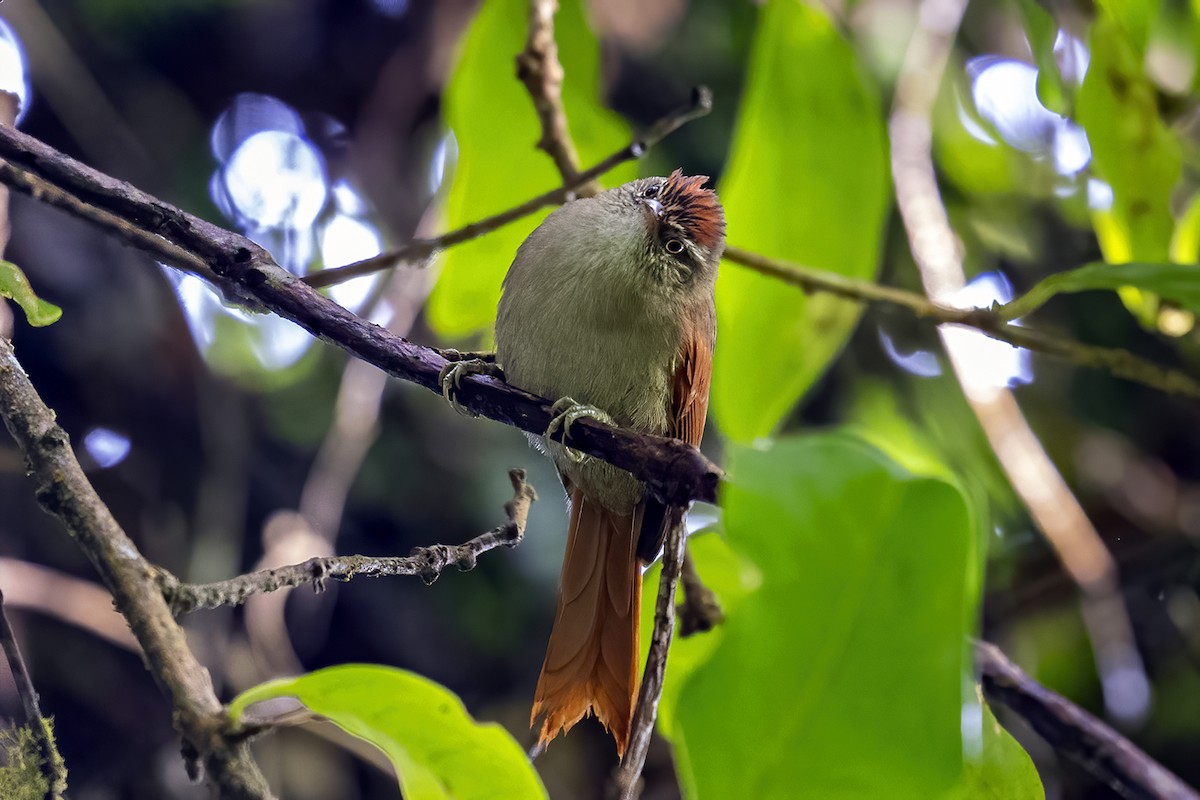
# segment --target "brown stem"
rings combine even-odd
[[[233,743],[226,737],[227,721],[206,669],[196,660],[158,587],[156,570],[145,560],[88,481],[52,411],[46,407],[16,359],[11,343],[0,337],[0,416],[24,455],[42,507],[60,519],[92,563],[112,593],[117,609],[125,616],[144,653],[150,669],[173,704],[173,719],[187,750],[197,756],[189,768],[194,774],[202,763],[222,798],[233,800],[261,800],[272,796],[245,743]]]

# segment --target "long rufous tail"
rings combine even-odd
[[[638,631],[642,581],[637,552],[643,509],[640,503],[631,515],[623,516],[612,513],[574,487],[570,490],[571,506],[567,548],[560,579],[555,620],[535,694],[530,725],[544,714],[538,746],[567,731],[587,713],[592,712],[614,737],[619,755],[623,755],[629,738],[632,716],[638,690]]]

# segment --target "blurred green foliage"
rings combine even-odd
[[[455,694],[430,680],[404,670],[372,665],[346,665],[319,670],[294,679],[273,680],[243,692],[229,704],[229,715],[237,722],[251,704],[280,697],[293,697],[346,732],[374,744],[384,752],[395,767],[405,800],[534,800],[548,795],[518,743],[500,725],[476,723]]]

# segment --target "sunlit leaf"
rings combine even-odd
[[[861,73],[854,52],[819,8],[794,0],[771,0],[762,11],[731,151],[730,163],[719,189],[727,212],[730,241],[764,254],[856,277],[871,278],[878,266],[888,184],[885,141],[879,99]],[[712,396],[714,417],[725,435],[745,443],[771,432],[843,346],[860,313],[857,305],[825,295],[807,296],[799,290],[729,263],[724,265],[717,286],[718,334]]]
[[[463,42],[459,60],[444,96],[445,117],[457,143],[458,157],[447,202],[446,223],[452,229],[504,210],[562,182],[549,157],[535,147],[541,133],[531,100],[516,76],[515,57],[524,47],[529,4],[520,0],[490,0],[482,5]],[[545,215],[545,211],[446,251],[429,307],[430,321],[438,332],[447,337],[461,337],[487,330],[493,324],[503,278],[519,245]],[[588,27],[579,0],[564,0],[556,19],[556,38],[564,70],[563,99],[572,135],[584,165],[590,165],[628,142],[629,129],[619,117],[601,107],[599,72],[599,43]],[[613,186],[636,177],[636,167],[631,163],[610,173],[606,179]]]
[[[62,308],[43,300],[36,295],[23,271],[13,263],[0,260],[0,296],[14,300],[22,309],[30,325],[37,327],[47,326],[57,321],[62,316]]]
[[[1014,319],[1028,315],[1057,294],[1096,290],[1118,290],[1124,287],[1131,287],[1157,295],[1193,312],[1200,313],[1200,271],[1195,264],[1155,263],[1135,263],[1118,264],[1092,263],[1076,269],[1051,275],[1036,284],[1022,296],[1001,307],[999,311],[1006,319]]]
[[[719,533],[710,532],[691,536],[688,543],[689,552],[705,585],[715,593],[726,616],[735,611],[744,596],[759,584],[757,571],[733,553]],[[708,659],[723,635],[724,626],[719,625],[713,630],[683,638],[677,636],[672,642],[657,717],[658,730],[670,739],[673,735],[679,691],[694,669]],[[644,576],[641,616],[641,651],[640,663],[644,663],[649,647],[654,621],[655,604],[661,571],[661,562],[657,562]]]
[[[1102,16],[1094,23],[1090,37],[1091,63],[1079,95],[1078,116],[1088,135],[1093,153],[1093,168],[1097,176],[1112,186],[1113,198],[1112,207],[1094,210],[1094,225],[1104,258],[1112,264],[1133,261],[1167,262],[1175,224],[1170,208],[1171,192],[1181,176],[1182,159],[1180,143],[1159,115],[1155,87],[1143,72],[1140,45],[1135,39],[1143,23],[1132,3],[1111,3],[1112,16]],[[1127,305],[1145,324],[1152,324],[1158,307],[1153,298],[1133,289],[1121,293]]]
[[[405,800],[521,800],[548,797],[528,758],[510,734],[495,723],[478,723],[470,716],[457,696],[440,685],[408,671],[373,665],[345,665],[319,670],[297,678],[269,681],[240,694],[229,706],[229,714],[236,721],[252,703],[280,697],[292,697],[349,733],[379,747],[394,764]]]
[[[758,566],[763,583],[730,614],[712,657],[694,671],[680,692],[675,731],[678,763],[690,798],[796,798],[798,786],[811,798],[933,798],[951,789],[962,774],[961,688],[969,669],[965,639],[976,600],[967,588],[975,572],[972,516],[962,494],[946,481],[912,476],[867,443],[841,433],[782,440],[767,450],[735,449],[723,498],[726,538],[734,551]]]
[[[977,739],[968,747],[969,752],[964,756],[964,772],[958,784],[943,796],[941,800],[1044,800],[1045,792],[1035,767],[1028,754],[997,721],[986,703],[981,703],[982,719],[978,730],[966,732]]]

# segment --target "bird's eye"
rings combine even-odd
[[[668,253],[673,255],[677,255],[683,252],[684,246],[680,240],[672,238],[668,240],[665,245],[665,248]]]
[[[644,189],[642,194],[644,198],[651,199],[658,196],[661,188],[659,184],[652,184]]]

